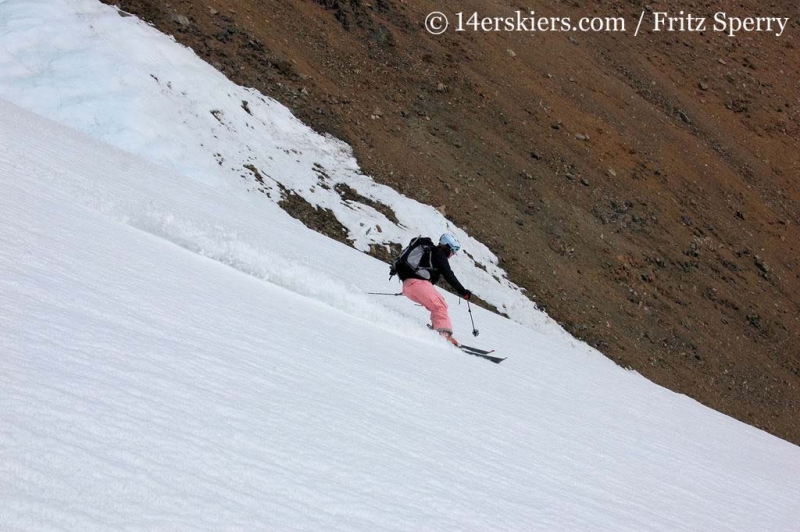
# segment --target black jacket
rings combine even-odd
[[[448,255],[444,250],[436,245],[429,249],[431,269],[430,270],[430,279],[426,279],[420,275],[412,273],[397,272],[402,282],[409,278],[414,278],[424,280],[428,280],[435,285],[439,280],[442,275],[449,285],[461,296],[467,295],[467,291],[458,280],[452,270],[449,264]],[[422,261],[427,264],[427,260]]]

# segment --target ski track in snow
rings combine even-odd
[[[260,193],[246,193],[237,165],[256,160],[261,171],[276,174],[314,203],[336,210],[363,248],[381,225],[383,235],[401,240],[446,224],[432,209],[409,201],[361,176],[345,145],[313,135],[279,105],[233,85],[167,37],[96,2],[0,1],[0,96],[86,133],[97,141],[0,100],[0,530],[382,530],[793,531],[800,521],[799,448],[713,411],[620,368],[563,332],[505,282],[498,283],[463,260],[454,266],[469,287],[479,286],[527,327],[473,308],[482,335],[473,342],[511,357],[500,366],[463,355],[424,330],[425,313],[401,298],[375,298],[363,294],[371,279],[386,279],[386,265],[304,228]],[[313,163],[323,164],[326,174],[394,207],[408,230],[393,227],[367,208],[349,209],[319,186]],[[466,310],[446,293],[457,331],[472,330]],[[477,259],[487,265],[494,259],[474,241],[466,240]],[[258,140],[259,150],[239,152],[242,139]],[[210,94],[224,118],[221,122],[210,113]],[[253,122],[240,109],[246,94]],[[221,153],[231,168],[218,165],[213,153]],[[257,131],[248,136],[239,114]]]

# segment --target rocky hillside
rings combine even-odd
[[[800,14],[792,1],[780,0],[767,5],[749,0],[724,8],[712,2],[541,2],[385,0],[107,0],[174,36],[237,83],[255,88],[289,106],[304,122],[349,142],[365,171],[408,196],[435,206],[499,255],[512,280],[527,288],[531,298],[576,336],[656,382],[795,443],[800,443],[800,194],[796,178],[800,169],[800,54]],[[469,14],[477,10],[487,16],[514,16],[515,10],[578,20],[581,16],[625,17],[627,32],[454,32],[433,36],[422,25],[429,11]],[[744,32],[732,37],[715,31],[652,32],[653,11],[681,12],[711,17],[723,9],[730,15],[790,17],[783,34]],[[632,35],[643,9],[646,16],[640,35]]]

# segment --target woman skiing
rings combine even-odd
[[[415,238],[392,265],[391,274],[397,273],[403,284],[402,294],[424,307],[431,313],[431,327],[453,344],[460,345],[452,336],[453,330],[446,301],[434,286],[442,276],[463,299],[469,300],[471,292],[463,287],[454,274],[448,260],[460,250],[460,244],[457,238],[451,234],[444,234],[440,237],[438,245],[434,245],[430,238],[422,237]]]

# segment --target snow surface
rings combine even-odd
[[[225,201],[214,188],[200,185],[5,103],[0,103],[0,385],[0,530],[795,530],[799,515],[800,448],[706,408],[621,369],[577,343],[551,337],[476,308],[486,341],[511,357],[500,366],[464,355],[423,329],[424,314],[406,302],[358,297],[358,282],[384,273],[384,264],[311,232],[275,208]],[[238,218],[265,228],[245,241],[235,239]],[[465,330],[468,318],[451,298],[456,326]]]
[[[254,90],[236,86],[191,51],[136,18],[120,16],[117,10],[93,0],[0,0],[0,97],[203,183],[223,189],[248,190],[264,202],[281,200],[279,184],[298,193],[313,205],[332,210],[359,250],[368,250],[370,244],[406,243],[419,234],[437,236],[446,231],[457,234],[465,251],[453,260],[463,284],[518,322],[547,329],[559,328],[509,281],[490,250],[444,218],[434,208],[409,199],[361,174],[349,146],[335,139],[319,135],[296,119],[286,107]],[[342,199],[335,189],[336,184],[346,184],[365,197],[391,207],[399,220],[397,225],[370,206]],[[254,170],[263,178],[263,184],[257,181]]]
[[[385,264],[306,229],[260,192],[248,192],[235,171],[203,162],[196,145],[207,103],[198,97],[173,97],[189,126],[181,132],[151,109],[173,111],[141,84],[147,71],[169,62],[156,76],[177,85],[192,70],[235,102],[241,95],[183,48],[132,18],[120,18],[113,9],[87,1],[41,2],[0,0],[0,96],[67,125],[60,125],[0,99],[0,530],[427,530],[792,531],[800,520],[800,449],[623,370],[553,325],[509,284],[475,272],[464,276],[498,300],[506,300],[519,323],[473,308],[481,336],[473,341],[510,357],[499,366],[460,353],[424,329],[426,313],[403,298],[368,296],[365,289],[387,289]],[[359,174],[345,147],[335,141],[313,136],[281,107],[265,98],[260,105],[260,164],[278,174],[281,149],[297,149],[296,187],[315,197],[301,182],[322,158],[326,174],[351,179],[406,214],[406,227],[446,227],[434,211],[389,193]],[[467,310],[447,294],[457,332],[471,330]],[[137,52],[143,67],[116,62],[115,47]],[[381,216],[356,206],[366,227]],[[236,135],[217,145],[234,151]],[[407,234],[380,221],[384,233]],[[471,270],[463,259],[455,271]]]

